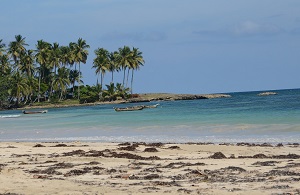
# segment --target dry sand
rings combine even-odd
[[[260,145],[248,144],[213,144],[191,143],[184,144],[140,143],[85,143],[78,142],[56,143],[0,142],[0,194],[300,194],[300,144],[272,145],[265,144]]]

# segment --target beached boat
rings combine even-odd
[[[23,114],[37,114],[46,113],[49,111],[47,110],[33,111],[27,111],[23,110],[23,112],[22,110]]]
[[[118,108],[114,108],[115,111],[132,111],[141,110],[145,107],[141,106],[132,106],[134,107],[130,107]]]

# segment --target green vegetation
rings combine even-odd
[[[58,104],[65,104],[88,103],[99,101],[113,101],[119,99],[125,99],[132,96],[132,86],[134,75],[134,71],[139,69],[144,63],[141,51],[137,48],[125,46],[116,51],[110,52],[103,48],[99,48],[94,51],[96,56],[93,60],[93,68],[98,76],[100,76],[100,85],[98,82],[98,77],[96,86],[83,85],[83,76],[80,70],[82,64],[86,64],[89,54],[87,49],[90,47],[81,37],[75,42],[70,43],[66,46],[60,46],[59,43],[49,43],[43,40],[38,40],[35,49],[27,49],[28,45],[25,40],[21,35],[16,35],[15,40],[6,45],[4,44],[2,39],[0,39],[0,109],[5,109],[22,107],[26,105],[48,105],[53,103]],[[123,83],[114,83],[114,72],[122,72],[123,76]],[[106,73],[111,73],[111,80],[110,84],[103,85],[104,77]],[[128,81],[131,73],[131,88],[128,88]]]

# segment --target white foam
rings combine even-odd
[[[3,115],[1,116],[0,114],[0,118],[16,118],[22,116],[20,115]]]

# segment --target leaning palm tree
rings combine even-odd
[[[74,61],[76,63],[78,63],[79,71],[79,75],[80,73],[80,63],[81,63],[85,64],[87,59],[88,54],[88,50],[87,50],[90,46],[86,44],[86,41],[81,38],[79,38],[77,42],[78,43],[75,43],[71,44],[73,49]],[[80,99],[80,84],[78,84],[78,99]],[[80,75],[79,76],[80,78]]]
[[[94,64],[92,68],[93,68],[97,69],[95,70],[96,74],[101,75],[101,79],[100,84],[102,88],[103,84],[103,80],[105,72],[109,69],[110,62],[109,57],[109,53],[106,49],[102,48],[97,48],[99,49],[95,50],[96,57],[93,62],[93,64]]]
[[[145,62],[142,55],[142,51],[141,53],[138,48],[134,48],[133,46],[132,54],[130,62],[130,66],[132,71],[131,86],[131,94],[132,96],[133,86],[132,88],[133,84],[133,80],[134,70],[137,70],[141,67],[139,66],[143,66]]]

